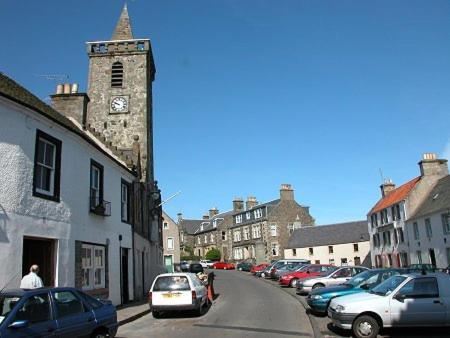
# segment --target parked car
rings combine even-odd
[[[409,272],[412,273],[416,273],[414,272],[421,273],[424,271],[427,272],[437,272],[437,270],[435,266],[431,264],[411,264],[408,268]]]
[[[150,308],[154,317],[158,319],[163,311],[172,311],[195,310],[199,315],[203,314],[208,303],[207,290],[198,277],[193,273],[170,273],[168,274],[162,274],[157,276],[154,281],[148,295],[149,303]]]
[[[374,269],[365,271],[353,277],[348,281],[341,285],[322,288],[312,290],[306,299],[308,304],[313,311],[320,313],[326,313],[331,299],[342,296],[364,292],[374,287],[394,275],[397,275],[405,272],[405,269]]]
[[[277,270],[285,265],[290,264],[296,263],[299,264],[310,264],[310,260],[302,259],[282,259],[277,261],[272,265],[272,266],[269,272],[269,278],[275,278],[275,275]]]
[[[118,326],[116,309],[110,301],[101,301],[94,298],[77,289],[68,287],[59,287],[55,288],[42,288],[30,290],[18,289],[0,291],[0,337],[59,336],[70,337],[81,336],[112,337],[116,335]]]
[[[266,276],[270,276],[269,271],[270,273],[270,270],[273,264],[271,264],[267,266],[261,270],[255,273],[255,276],[259,277],[266,278]]]
[[[335,326],[344,329],[352,330],[355,337],[360,338],[375,338],[381,328],[392,327],[405,327],[410,326],[423,327],[450,326],[450,276],[443,273],[432,273],[428,274],[409,274],[393,276],[372,289],[367,293],[362,293],[335,298],[331,301],[328,311],[328,315]]]
[[[189,272],[197,274],[198,273],[203,273],[204,271],[203,267],[201,263],[191,263],[189,267]]]
[[[306,265],[307,264],[299,263],[290,263],[282,266],[276,270],[274,275],[273,278],[277,280],[282,276],[289,273],[297,270],[302,267]]]
[[[251,270],[249,271],[253,274],[255,274],[261,271],[266,268],[266,267],[270,265],[269,263],[264,263],[260,264],[252,266]]]
[[[189,270],[190,263],[186,261],[181,261],[180,266],[181,271],[184,272],[188,272]]]
[[[221,262],[217,262],[212,265],[213,270],[214,269],[219,269],[230,270],[235,269],[235,265],[232,263]]]
[[[253,266],[253,264],[249,262],[241,262],[236,265],[236,269],[240,271],[247,271],[249,272]]]
[[[299,268],[295,271],[288,273],[280,277],[279,284],[283,286],[289,286],[294,287],[299,279],[301,279],[318,276],[331,270],[336,270],[337,268],[331,265],[325,265],[312,264],[308,265],[305,265]]]
[[[210,260],[200,260],[200,264],[201,264],[203,268],[211,268],[212,266],[215,262]]]
[[[340,267],[334,270],[332,270],[324,276],[315,277],[300,281],[296,283],[297,293],[300,294],[308,294],[313,289],[330,286],[342,284],[349,280],[354,276],[364,271],[368,270],[368,268],[359,266],[347,266],[343,267]]]

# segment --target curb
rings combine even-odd
[[[146,310],[141,312],[124,319],[118,322],[118,325],[119,327],[123,325],[127,324],[140,318],[146,315],[151,312],[150,309],[148,309]]]
[[[305,312],[309,320],[311,327],[312,328],[314,337],[318,338],[322,338],[323,336],[320,330],[314,322],[313,317],[312,319],[311,314],[306,311],[307,309],[305,305],[299,298],[286,291],[282,288],[280,286],[280,288],[283,292],[287,294],[299,302],[305,310]],[[263,277],[263,281],[268,284],[274,286],[274,284],[270,281],[272,280],[267,280],[264,278]]]

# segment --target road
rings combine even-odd
[[[295,289],[279,287],[277,282],[256,278],[246,272],[214,270],[216,275],[215,286],[218,297],[205,315],[198,317],[189,313],[172,314],[156,320],[149,314],[135,321],[120,327],[117,336],[121,338],[154,337],[168,338],[177,337],[189,338],[210,337],[319,337],[327,338],[342,337],[351,337],[351,333],[334,328],[327,317],[315,315],[309,312],[304,296],[296,296]],[[414,329],[398,329],[384,330],[379,338],[434,337],[449,337],[448,329],[424,328]]]
[[[218,296],[206,314],[200,317],[187,313],[167,315],[160,319],[154,319],[151,314],[145,316],[133,322],[120,327],[116,337],[159,337],[170,338],[181,337],[185,338],[214,337],[313,337],[312,328],[304,309],[297,299],[277,287],[256,278],[249,274],[236,271],[228,271],[216,270],[215,290]]]

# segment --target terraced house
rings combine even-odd
[[[249,196],[244,204],[243,198],[235,198],[233,202],[233,210],[221,213],[214,208],[200,220],[185,219],[179,218],[179,222],[181,231],[180,238],[182,245],[194,248],[194,253],[203,257],[210,248],[217,248],[221,251],[222,259],[235,261],[250,260],[259,263],[284,257],[284,249],[288,243],[289,237],[294,230],[302,227],[314,225],[314,219],[309,212],[309,207],[303,206],[297,203],[294,198],[294,191],[290,184],[282,184],[280,191],[280,198],[260,204],[254,196]]]

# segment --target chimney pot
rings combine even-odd
[[[78,85],[79,84],[75,83],[71,85],[71,93],[76,94],[78,91]]]
[[[380,186],[382,198],[386,197],[389,194],[395,189],[395,185],[391,179],[385,179],[384,183],[381,185]]]
[[[280,199],[283,200],[294,200],[294,191],[291,185],[292,184],[281,184],[280,191]]]
[[[63,91],[64,89],[62,84],[58,84],[56,88],[56,94],[63,94]]]
[[[238,212],[243,211],[244,209],[244,202],[242,198],[240,197],[235,197],[233,201],[233,211]]]
[[[71,85],[69,83],[65,83],[64,85],[64,89],[63,93],[66,94],[70,94],[71,89]]]
[[[247,198],[246,205],[246,210],[250,210],[251,209],[257,205],[258,205],[258,201],[257,201],[256,197],[252,196],[248,196]]]

